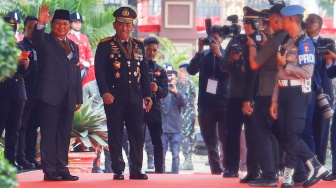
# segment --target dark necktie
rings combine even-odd
[[[123,44],[126,50],[128,50],[128,42],[126,41],[124,42],[123,43]]]
[[[64,48],[66,55],[69,55],[71,51],[70,48],[69,44],[65,41],[67,40],[61,40],[62,47]]]

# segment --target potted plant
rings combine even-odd
[[[107,141],[107,135],[106,116],[104,111],[102,99],[99,103],[93,106],[94,96],[84,96],[83,104],[79,110],[75,112],[74,117],[74,121],[73,125],[72,136],[70,145],[69,162],[68,166],[71,172],[86,172],[90,173],[93,166],[93,160],[98,156],[94,151],[99,147],[108,147]],[[90,152],[91,149],[94,152]]]
[[[0,81],[4,80],[6,78],[11,76],[16,71],[18,64],[18,60],[20,52],[16,46],[14,34],[13,29],[10,25],[3,21],[2,17],[0,20],[0,44],[1,42],[0,49]]]
[[[0,156],[0,187],[4,187],[9,188],[17,187],[18,186],[17,177],[16,179],[17,169],[10,164],[7,159],[6,159],[2,156]]]

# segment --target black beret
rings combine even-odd
[[[61,9],[56,10],[54,13],[54,17],[53,15],[52,21],[54,21],[56,19],[66,20],[70,21],[70,12],[67,10]]]
[[[20,24],[21,23],[21,19],[20,15],[16,12],[15,11],[11,11],[7,13],[4,17],[8,17],[14,19],[15,22]]]
[[[78,12],[73,12],[72,14],[71,12],[70,19],[71,23],[72,22],[76,20],[78,20],[82,22],[83,22],[83,18],[81,14]]]
[[[250,19],[263,19],[267,17],[268,15],[264,13],[257,11],[247,6],[246,5],[243,9],[244,14],[243,19],[243,20]]]
[[[121,22],[129,23],[133,23],[133,20],[137,17],[137,13],[131,8],[129,7],[121,7],[117,9],[113,14],[113,15],[116,19],[116,21]]]

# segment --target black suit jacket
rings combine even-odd
[[[319,70],[318,70],[321,80],[321,85],[325,94],[328,94],[330,97],[331,101],[334,101],[333,86],[332,81],[328,76],[326,65],[326,62],[324,58],[322,61],[322,64]],[[334,40],[327,38],[318,37],[317,43],[319,43],[321,47],[326,46],[326,45],[332,43],[335,47],[335,43]]]
[[[24,74],[23,76],[24,80],[27,97],[27,100],[34,100],[35,98],[35,94],[37,78],[38,69],[37,62],[37,54],[35,49],[32,43],[25,37],[24,38],[24,39],[18,43],[18,47],[23,51],[30,51],[29,60],[30,60],[28,68]]]
[[[221,58],[217,58],[211,50],[206,50],[202,53],[196,53],[187,68],[187,70],[190,75],[196,75],[199,71],[199,89],[198,106],[205,108],[216,107],[214,106],[222,107],[226,107],[226,102],[228,90],[229,72],[222,72],[220,68],[220,62]],[[213,79],[218,80],[216,95],[206,92],[206,91],[208,79]],[[221,53],[223,54],[225,53],[224,49],[220,48]]]
[[[0,100],[27,100],[26,92],[24,82],[23,75],[26,71],[26,70],[23,65],[18,63],[18,67],[17,70],[13,76],[4,80],[0,82]]]
[[[36,98],[48,104],[53,105],[59,105],[62,101],[65,95],[67,94],[68,106],[70,111],[74,111],[76,104],[81,104],[83,100],[82,91],[80,72],[80,67],[75,65],[79,62],[79,55],[78,46],[72,41],[68,39],[66,40],[69,42],[73,55],[70,61],[60,43],[55,40],[51,34],[44,33],[44,29],[37,30],[37,24],[36,24],[33,32],[32,39],[34,45],[37,51],[38,57],[38,68],[39,66],[38,79],[36,93]]]
[[[101,40],[97,47],[95,58],[95,74],[101,96],[105,93],[111,93],[114,97],[114,104],[142,103],[144,97],[151,96],[151,90],[148,65],[144,58],[144,46],[142,41],[132,38],[132,56],[129,62],[129,67],[125,55],[117,41],[116,35],[113,37],[109,37]],[[119,69],[114,66],[115,63],[120,63],[120,67]]]
[[[151,122],[157,122],[162,123],[161,109],[162,109],[161,99],[164,99],[168,94],[168,79],[167,74],[163,67],[159,66],[156,62],[148,61],[149,69],[151,73],[152,71],[153,77],[151,81],[152,81],[156,83],[158,87],[157,91],[153,93],[152,99],[153,103],[151,110],[149,112],[148,117],[148,121]]]

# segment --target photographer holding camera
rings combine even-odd
[[[145,56],[147,60],[148,64],[151,84],[152,94],[152,98],[153,104],[151,109],[147,115],[148,115],[147,121],[147,125],[153,146],[154,152],[154,159],[155,173],[163,173],[163,146],[161,137],[162,135],[162,126],[161,107],[161,103],[160,99],[162,99],[166,97],[168,93],[168,79],[166,71],[160,66],[154,60],[158,52],[158,47],[159,41],[154,37],[149,37],[144,40]]]
[[[282,4],[276,4],[269,9],[269,27],[275,32],[271,38],[266,39],[266,37],[262,32],[263,38],[263,43],[258,43],[263,46],[259,52],[257,52],[256,43],[251,37],[247,37],[248,39],[246,44],[249,46],[249,60],[251,68],[258,71],[259,76],[258,81],[259,84],[258,93],[255,99],[253,122],[255,126],[256,135],[255,140],[258,144],[256,150],[262,172],[261,178],[256,181],[248,183],[251,185],[256,186],[261,186],[271,184],[277,184],[277,173],[279,169],[279,152],[278,143],[274,136],[278,138],[281,137],[273,134],[279,131],[273,131],[278,128],[277,123],[270,115],[269,111],[274,87],[276,84],[277,64],[277,54],[279,46],[288,34],[283,30],[281,10],[286,5]],[[298,178],[300,182],[304,182],[305,178]]]
[[[302,134],[302,138],[306,143],[312,152],[316,154],[317,158],[321,163],[325,165],[330,123],[330,119],[333,115],[333,111],[330,106],[334,100],[333,91],[333,87],[331,79],[328,78],[326,64],[326,59],[323,59],[323,55],[328,53],[326,49],[329,49],[329,45],[332,51],[336,43],[332,39],[326,38],[322,38],[319,34],[321,30],[323,24],[323,20],[319,15],[315,14],[309,14],[305,22],[307,26],[306,27],[306,31],[307,35],[311,38],[315,47],[315,65],[312,80],[313,85],[312,90],[312,98],[311,103],[308,108],[305,128]]]
[[[188,73],[192,75],[199,73],[199,84],[198,107],[198,117],[201,133],[207,148],[211,173],[220,175],[223,171],[221,166],[225,167],[225,164],[220,164],[220,161],[218,147],[218,140],[222,143],[222,151],[225,151],[226,114],[227,96],[228,76],[228,72],[222,72],[220,68],[220,61],[223,57],[225,50],[220,46],[224,39],[224,35],[222,31],[222,27],[218,25],[211,26],[211,22],[206,22],[208,38],[199,38],[198,43],[198,51],[190,62],[187,68]],[[204,50],[204,45],[209,45],[210,49],[208,50]]]
[[[172,154],[172,159],[171,174],[179,174],[179,166],[180,160],[179,156],[181,145],[183,135],[182,134],[182,127],[183,121],[181,115],[182,107],[185,107],[188,101],[186,90],[185,88],[186,84],[182,83],[177,80],[177,72],[175,71],[170,63],[166,64],[167,69],[167,73],[169,76],[168,94],[166,98],[161,99],[162,105],[162,126],[163,132],[162,137],[162,141],[164,149],[164,159],[169,147]],[[164,172],[166,172],[165,163],[164,161]]]

